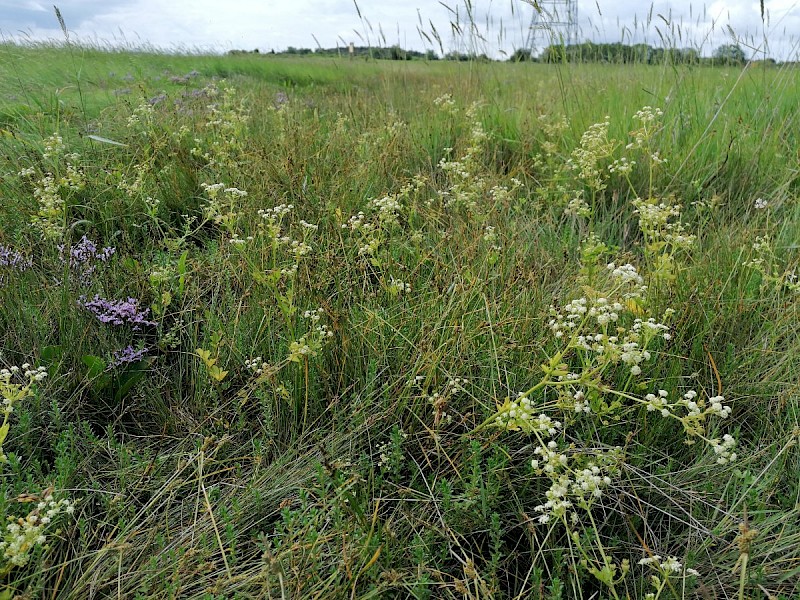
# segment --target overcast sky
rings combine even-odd
[[[351,41],[358,45],[390,45],[398,43],[405,48],[441,50],[432,32],[437,31],[445,50],[469,50],[469,37],[454,35],[451,22],[467,23],[464,0],[358,0],[359,16],[354,0],[62,0],[57,2],[73,38],[108,44],[149,45],[171,50],[194,49],[221,51],[232,49],[280,50],[289,47],[344,46]],[[765,0],[765,22],[762,26],[759,0],[714,1],[704,5],[674,0],[658,0],[652,5],[636,0],[578,0],[579,40],[639,42],[661,45],[661,37],[671,39],[670,45],[697,47],[706,55],[720,44],[732,42],[729,25],[748,54],[763,52],[765,36],[769,55],[778,59],[797,58],[800,29],[800,0]],[[523,0],[473,0],[474,16],[482,41],[474,42],[477,50],[497,57],[527,43],[533,8]],[[6,39],[59,39],[63,38],[54,13],[52,0],[0,0],[0,36]],[[551,6],[555,0],[546,0],[542,4]],[[544,38],[536,46],[548,43]]]

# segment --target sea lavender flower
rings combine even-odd
[[[163,92],[153,97],[148,100],[149,104],[154,106],[159,104],[164,101],[167,100],[168,97],[166,93]]]
[[[10,270],[22,272],[32,267],[33,262],[32,259],[9,247],[0,244],[0,267],[5,267]],[[0,269],[0,287],[4,286],[6,282],[6,278]]]
[[[64,263],[68,263],[70,269],[77,274],[81,285],[86,286],[90,285],[94,274],[99,264],[103,263],[107,263],[117,250],[113,247],[105,247],[99,250],[94,242],[84,235],[78,243],[70,247],[68,252],[64,244],[58,246],[60,260]]]
[[[0,266],[8,267],[15,270],[24,271],[32,266],[32,259],[25,256],[19,252],[9,247],[0,244]]]
[[[137,350],[130,345],[123,349],[112,352],[112,358],[106,370],[108,371],[120,366],[134,363],[139,361],[148,354],[149,349],[145,347]]]
[[[139,330],[143,326],[157,326],[156,322],[148,320],[150,309],[139,310],[139,300],[130,297],[125,300],[108,300],[96,294],[93,299],[87,301],[84,295],[78,300],[78,304],[90,311],[100,322],[115,325],[122,325],[126,324],[133,325],[133,330]]]

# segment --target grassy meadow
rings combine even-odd
[[[0,45],[0,382],[2,392],[0,598],[221,598],[720,599],[797,598],[800,593],[800,323],[798,317],[800,246],[800,71],[790,67],[709,68],[688,66],[492,64],[149,54],[52,45],[23,46]]]

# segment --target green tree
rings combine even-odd
[[[741,65],[747,60],[743,49],[737,44],[726,44],[719,47],[714,51],[712,56],[715,63],[726,65]]]

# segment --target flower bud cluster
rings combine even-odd
[[[626,145],[626,149],[645,148],[658,128],[658,124],[664,112],[659,108],[654,108],[649,106],[645,106],[635,113],[633,118],[641,123],[640,128],[630,133],[634,140]]]
[[[560,451],[557,443],[551,439],[546,445],[537,447],[533,452],[538,456],[531,461],[531,466],[537,473],[545,475],[551,479],[550,488],[545,492],[546,502],[533,508],[540,514],[537,520],[541,524],[548,523],[552,518],[563,519],[575,504],[587,510],[592,502],[602,497],[604,489],[611,485],[613,481],[612,476],[618,472],[617,464],[620,459],[622,450],[618,447],[592,456],[577,454],[570,457]],[[577,521],[578,515],[572,512],[571,518]]]
[[[643,285],[644,281],[642,277],[634,266],[628,263],[623,265],[617,265],[613,262],[607,264],[607,269],[613,278],[624,284],[628,284],[631,283],[637,286]]]
[[[269,368],[269,364],[263,361],[262,356],[258,356],[253,358],[245,360],[245,368],[249,370],[256,376],[260,376]]]
[[[673,222],[672,218],[680,218],[681,212],[681,205],[665,201],[659,202],[652,198],[645,200],[637,197],[632,203],[636,209],[635,213],[639,215],[639,224],[647,242],[651,246],[665,243],[669,244],[674,248],[688,249],[693,245],[696,238],[695,235],[687,234],[683,225],[679,220]]]
[[[711,440],[711,445],[717,457],[717,463],[721,465],[736,461],[738,455],[734,451],[736,444],[736,440],[729,434],[725,434],[720,442],[719,438]]]
[[[328,325],[318,323],[325,311],[321,308],[317,309],[307,310],[302,313],[302,318],[308,320],[312,323],[313,327],[307,334],[290,343],[289,348],[289,360],[293,362],[301,362],[303,358],[316,356],[326,343],[335,335]]]
[[[55,134],[45,140],[43,158],[50,160],[54,167],[52,171],[45,172],[35,184],[33,194],[38,200],[39,207],[37,213],[31,218],[31,223],[45,238],[56,239],[62,237],[64,233],[64,227],[65,193],[82,189],[85,185],[85,176],[80,167],[76,165],[81,156],[75,153],[64,153],[65,147],[62,139],[59,135]],[[28,175],[35,173],[29,169],[23,172]]]
[[[397,224],[402,206],[397,195],[388,195],[378,199],[374,199],[370,202],[377,211],[377,217],[382,226],[388,226]]]
[[[3,416],[3,422],[0,428],[0,463],[6,462],[7,458],[3,450],[2,445],[8,433],[9,418],[13,411],[16,403],[32,395],[34,385],[47,377],[46,367],[33,368],[29,363],[24,363],[20,367],[14,366],[0,369],[0,396],[2,403],[0,410]],[[18,381],[21,377],[25,381]]]
[[[608,132],[610,124],[610,117],[606,116],[603,121],[592,125],[582,135],[579,147],[575,148],[567,162],[568,168],[577,172],[579,178],[595,191],[599,191],[605,188],[605,183],[599,165],[600,161],[610,157],[616,145],[615,141],[608,138]]]
[[[511,431],[520,431],[528,433],[535,432],[544,433],[552,437],[562,428],[562,423],[553,419],[544,413],[536,414],[531,399],[523,394],[515,399],[506,398],[505,402],[498,408],[493,420],[493,425],[497,427]]]
[[[66,499],[56,501],[52,495],[48,494],[26,517],[16,518],[9,516],[3,537],[0,541],[0,549],[3,559],[13,566],[23,566],[28,563],[31,551],[37,546],[43,546],[46,542],[45,530],[61,513],[72,514],[75,508],[73,503]]]
[[[669,409],[669,404],[667,400],[668,392],[664,390],[658,390],[658,395],[650,393],[645,396],[647,411],[656,411],[660,412],[662,416],[666,417],[670,416],[671,412]]]
[[[411,292],[411,284],[394,278],[393,276],[390,276],[389,291],[395,294],[406,294]]]

